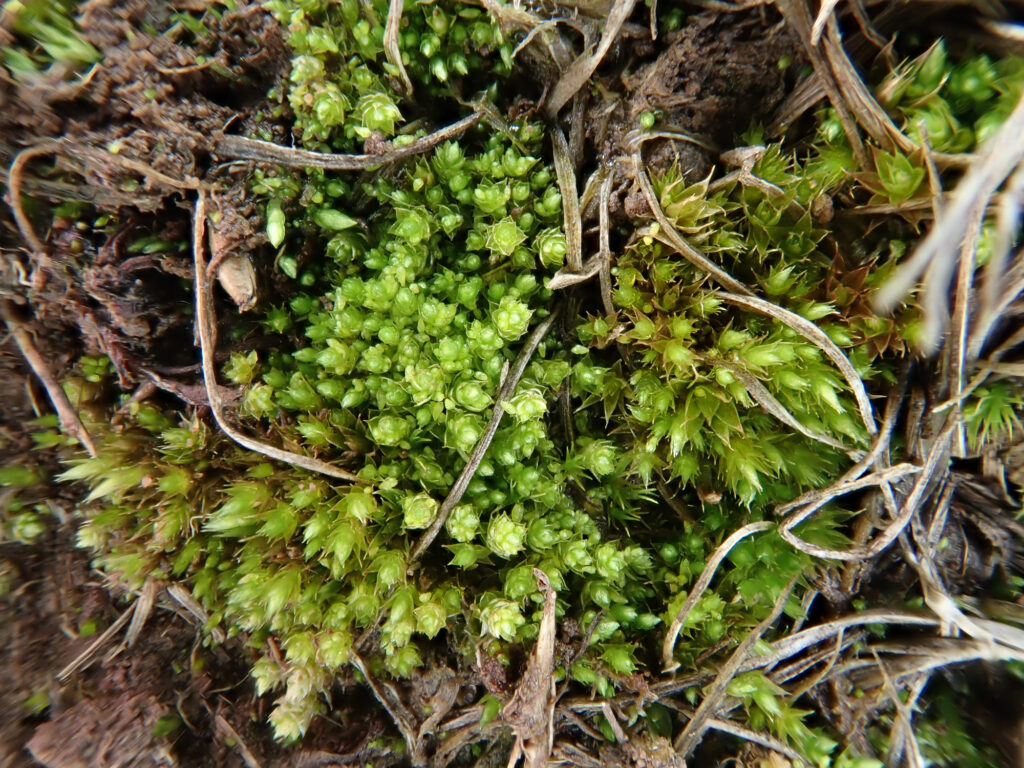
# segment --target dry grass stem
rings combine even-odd
[[[833,550],[804,541],[791,530],[829,501],[845,493],[874,485],[886,484],[900,477],[920,472],[922,468],[912,464],[900,464],[850,482],[840,486],[833,486],[831,495],[791,515],[779,526],[780,536],[796,548],[814,557],[844,561],[864,560],[876,556],[893,542],[905,528],[913,515],[917,510],[916,506],[906,505],[871,543],[851,550]]]
[[[639,146],[632,153],[633,168],[636,180],[639,184],[653,214],[669,244],[674,248],[688,261],[728,290],[738,294],[752,295],[750,289],[712,262],[702,253],[683,238],[668,219],[661,207],[645,169]]]
[[[591,738],[599,742],[603,740],[604,736],[598,731],[591,726],[581,717],[572,710],[564,707],[560,707],[559,714]]]
[[[29,218],[25,212],[21,202],[24,173],[25,167],[29,161],[37,157],[48,154],[56,154],[59,150],[59,144],[54,141],[47,141],[21,150],[14,158],[8,172],[7,179],[8,188],[6,197],[19,231],[33,252],[40,253],[46,251],[46,246],[37,236]]]
[[[839,91],[857,121],[878,145],[888,150],[898,148],[905,152],[911,152],[919,148],[910,138],[903,134],[880,104],[852,63],[843,46],[834,16],[829,16],[826,25],[828,33],[822,42],[825,56]]]
[[[896,758],[887,764],[894,765],[903,752],[907,752],[907,762],[911,768],[921,768],[924,764],[912,726],[913,718],[913,709],[930,676],[925,675],[910,684],[906,701],[902,696],[887,673],[884,663],[874,654],[878,667],[884,678],[886,691],[896,710],[896,715],[890,733],[890,749],[887,758]],[[899,754],[893,755],[895,745]]]
[[[633,10],[636,0],[614,0],[604,22],[601,40],[593,53],[583,53],[566,69],[548,96],[545,108],[549,117],[554,118],[565,104],[569,102],[591,77],[616,39],[623,24],[629,17]],[[654,9],[652,8],[652,26],[654,23]]]
[[[1020,651],[985,640],[949,637],[923,639],[915,643],[905,642],[881,643],[870,647],[873,653],[885,654],[888,662],[886,672],[895,681],[914,676],[929,673],[946,667],[978,661],[995,662],[1020,661],[1024,656]],[[849,676],[856,686],[866,689],[883,686],[885,679],[875,659],[857,657],[835,667],[834,676]]]
[[[707,690],[701,703],[690,720],[674,742],[675,751],[685,758],[689,757],[700,741],[704,733],[709,726],[707,721],[715,716],[725,696],[728,685],[738,672],[755,645],[780,616],[797,580],[795,575],[782,590],[776,599],[769,615],[747,634],[743,641],[739,644],[726,663],[720,668],[714,681]]]
[[[873,624],[880,624],[898,626],[917,626],[934,627],[940,623],[934,616],[882,609],[876,609],[859,612],[846,617],[810,627],[775,641],[772,645],[772,653],[758,658],[741,667],[741,672],[764,667],[771,667],[813,646],[842,634],[849,628]]]
[[[1014,110],[983,150],[979,158],[970,168],[950,195],[944,218],[934,225],[909,258],[905,260],[896,273],[878,292],[875,303],[877,309],[882,312],[891,311],[903,298],[934,261],[951,264],[940,271],[940,275],[952,275],[954,262],[970,224],[972,214],[979,206],[984,208],[997,190],[1024,158],[1024,95]],[[921,347],[928,351],[934,350],[938,342],[937,327],[933,322],[928,325],[929,333],[922,338]],[[934,279],[928,288],[944,296],[949,286]]]
[[[953,312],[951,333],[944,350],[947,363],[947,390],[950,396],[958,399],[965,385],[968,361],[968,334],[974,283],[973,279],[976,263],[976,253],[985,213],[984,206],[978,206],[972,213],[961,249]],[[957,418],[954,439],[954,455],[961,458],[967,455],[966,431],[962,419]],[[925,305],[926,323],[942,318],[942,309]],[[926,287],[931,274],[927,274],[925,283]],[[928,290],[926,297],[934,294]]]
[[[784,18],[788,27],[799,39],[812,65],[819,84],[836,112],[851,145],[857,165],[861,168],[870,167],[867,151],[858,129],[857,123],[837,83],[831,67],[825,56],[811,40],[813,23],[805,0],[775,0],[774,4]]]
[[[1011,306],[1024,291],[1024,250],[1018,249],[1013,258],[1013,265],[1003,277],[1002,283],[1005,287],[1001,296],[982,323],[977,321],[974,331],[968,343],[968,347],[975,356],[979,354],[990,335],[1002,320]]]
[[[839,659],[842,652],[857,639],[851,638],[850,643],[845,643],[846,635],[842,632],[837,634],[832,649],[823,651],[821,654],[813,655],[810,660],[814,663],[809,664],[801,673],[824,661],[824,665],[820,671],[810,677],[807,681],[790,692],[793,701],[797,700],[804,694],[809,692],[825,681]],[[781,684],[780,680],[773,675],[774,681]]]
[[[945,206],[945,193],[943,189],[941,176],[935,160],[935,154],[930,142],[927,126],[922,119],[918,124],[918,130],[921,137],[921,148],[928,176],[929,187],[931,194],[932,215],[936,218],[941,217]]]
[[[582,271],[582,223],[577,183],[567,141],[560,127],[554,125],[551,129],[554,162],[558,184],[561,193],[564,218],[564,225],[566,244],[566,267],[569,272],[578,273]]]
[[[767,733],[755,731],[740,725],[729,719],[715,717],[711,717],[706,720],[707,728],[729,734],[743,740],[769,749],[793,761],[802,761],[800,754],[778,739]]]
[[[75,159],[83,158],[88,160],[97,167],[116,167],[122,170],[138,174],[151,185],[177,191],[190,191],[198,189],[200,185],[199,179],[192,176],[173,177],[161,172],[147,164],[125,156],[82,144],[61,142],[62,156]]]
[[[220,157],[298,168],[318,168],[326,170],[345,171],[365,170],[426,152],[443,142],[458,136],[484,118],[482,110],[476,112],[450,125],[418,139],[407,145],[378,154],[341,154],[316,152],[285,147],[269,142],[221,133],[213,136],[212,151]]]
[[[708,141],[681,130],[672,130],[662,129],[660,130],[643,131],[643,140],[644,142],[656,139],[666,139],[674,141],[682,141],[691,143],[710,153],[717,154],[719,149]]]
[[[388,61],[398,72],[402,89],[406,97],[412,97],[414,90],[403,63],[398,39],[400,26],[404,8],[404,0],[389,0],[388,14],[386,21],[383,43],[385,54]]]
[[[481,4],[495,19],[501,28],[505,29],[511,26],[529,29],[543,23],[543,19],[524,9],[518,4],[503,3],[496,0],[482,0]]]
[[[566,267],[561,269],[547,281],[546,286],[550,291],[560,290],[583,283],[600,274],[603,266],[603,260],[599,254],[587,259],[579,271],[573,271]]]
[[[723,541],[708,560],[702,572],[670,626],[663,642],[662,653],[663,673],[668,673],[678,669],[679,665],[674,659],[674,646],[682,627],[690,613],[710,584],[717,568],[733,548],[745,538],[753,534],[771,529],[775,525],[769,521],[761,521],[747,524],[736,531]]]
[[[1004,282],[1014,242],[1020,227],[1021,215],[1024,210],[1024,163],[1021,163],[1013,173],[999,201],[996,214],[996,236],[990,257],[984,268],[984,279],[979,298],[979,306],[968,346],[968,354],[971,359],[976,358],[1001,314],[998,309],[1004,290]]]
[[[779,664],[766,666],[766,675],[778,685],[783,686],[804,675],[810,670],[823,663],[862,640],[865,635],[862,631],[857,630],[848,633],[842,632],[836,635],[835,640],[824,647],[813,650]]]
[[[557,309],[541,322],[530,335],[511,368],[506,367],[507,372],[499,388],[489,423],[466,464],[440,508],[431,526],[425,531],[410,555],[410,564],[415,563],[429,547],[444,525],[451,512],[461,499],[484,457],[495,435],[504,415],[504,403],[512,397],[525,370],[537,347],[549,331],[558,315]]]
[[[261,768],[261,765],[249,749],[240,735],[221,714],[217,714],[214,721],[215,731],[226,743],[231,744],[238,753],[247,768]]]
[[[707,363],[727,369],[737,378],[751,396],[764,411],[786,425],[807,437],[828,446],[853,455],[858,458],[864,455],[862,451],[853,451],[839,442],[826,435],[818,433],[804,426],[777,400],[763,383],[738,364],[716,358],[708,358]]]
[[[736,295],[717,291],[718,296],[728,302],[772,317],[791,328],[821,349],[840,371],[847,383],[858,405],[863,423],[870,435],[876,435],[878,431],[871,405],[862,379],[841,349],[817,325],[797,314],[778,305],[750,295]]]
[[[817,46],[821,39],[822,34],[828,22],[840,0],[822,0],[819,12],[813,23],[811,31],[810,42],[812,46]]]
[[[243,434],[230,423],[216,377],[214,350],[216,342],[216,324],[210,279],[207,268],[205,253],[206,206],[204,190],[199,190],[194,208],[192,242],[195,278],[195,321],[199,343],[204,382],[211,410],[218,425],[229,438],[246,449],[259,453],[272,459],[316,473],[355,483],[364,482],[357,475],[314,458],[304,456],[266,444]]]
[[[110,642],[132,617],[135,610],[134,606],[127,609],[99,636],[81,653],[67,665],[57,673],[57,680],[62,683],[76,673],[88,667],[95,659],[103,647]]]
[[[514,59],[539,35],[544,32],[555,30],[558,24],[565,23],[572,26],[571,20],[563,18],[552,18],[544,20],[536,20],[518,25],[525,28],[529,28],[529,32],[522,39],[513,51],[512,58]]]
[[[196,621],[204,628],[208,623],[211,617],[186,588],[178,584],[169,584],[166,588],[167,594],[185,610]],[[226,639],[223,630],[215,626],[209,634],[216,643],[223,643]]]
[[[612,295],[611,272],[612,254],[610,246],[610,226],[609,205],[612,185],[614,181],[614,171],[608,173],[602,181],[599,194],[599,245],[600,271],[599,275],[602,304],[606,315],[611,318],[617,315]]]
[[[555,681],[554,675],[556,627],[555,614],[557,593],[551,586],[545,572],[535,568],[533,573],[545,598],[538,634],[525,671],[511,699],[502,710],[503,720],[512,727],[516,737],[516,741],[508,763],[509,768],[516,764],[519,755],[523,755],[525,768],[546,768],[552,751],[554,733]]]
[[[19,318],[10,301],[0,299],[0,314],[27,364],[46,391],[65,432],[80,442],[92,458],[97,457],[97,446],[67,396],[63,388],[50,369],[49,365],[37,348],[26,323]]]
[[[86,160],[98,167],[116,167],[139,174],[151,184],[175,190],[190,190],[198,188],[198,180],[193,177],[177,178],[166,175],[139,161],[79,143],[55,139],[47,139],[19,151],[14,158],[6,175],[7,188],[7,200],[19,230],[31,250],[36,253],[45,253],[46,246],[36,233],[21,203],[22,189],[26,164],[35,158],[50,154],[78,161]],[[112,192],[112,201],[121,200],[124,205],[130,201],[138,205],[139,195],[124,197],[125,193]],[[41,181],[43,190],[55,191],[57,183]],[[97,199],[97,193],[91,193],[85,197],[91,201]]]
[[[375,697],[388,713],[400,732],[409,750],[413,765],[426,765],[426,758],[423,744],[418,737],[418,729],[415,718],[412,713],[404,704],[390,685],[377,681],[357,652],[353,649],[350,653],[350,661],[362,675],[365,681]]]
[[[132,648],[139,636],[154,606],[158,587],[156,579],[152,578],[147,579],[137,599],[132,614],[132,619],[127,630],[123,644],[127,648]]]

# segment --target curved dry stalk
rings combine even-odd
[[[28,162],[38,157],[49,154],[89,159],[98,165],[117,166],[139,174],[148,180],[172,189],[189,190],[198,188],[198,179],[191,177],[180,179],[168,176],[139,161],[88,146],[59,139],[47,139],[18,151],[7,173],[8,202],[19,230],[31,249],[37,253],[45,252],[46,246],[36,233],[21,203],[22,190],[25,168]]]
[[[195,321],[199,343],[204,382],[211,410],[218,425],[227,436],[242,447],[279,461],[316,473],[355,483],[361,483],[366,481],[354,474],[314,458],[308,457],[269,445],[245,435],[231,425],[227,417],[226,410],[216,379],[216,368],[214,360],[214,350],[216,334],[216,321],[211,293],[211,281],[208,274],[205,253],[205,230],[206,224],[205,193],[201,188],[196,199],[193,217],[193,250],[195,281]]]
[[[615,0],[606,18],[601,39],[595,51],[591,54],[583,53],[565,71],[548,96],[546,110],[549,117],[554,118],[565,104],[569,102],[585,84],[599,65],[617,37],[623,24],[632,13],[636,0]],[[654,17],[654,11],[652,7],[652,24]]]
[[[979,205],[986,206],[998,188],[1024,159],[1024,94],[1015,108],[950,195],[944,218],[935,224],[910,257],[904,261],[893,277],[880,289],[875,300],[876,309],[883,312],[891,311],[910,290],[933,261],[952,262],[967,230],[972,211]],[[921,344],[929,349],[933,349],[938,339],[925,337]],[[935,290],[948,291],[948,281],[946,285],[932,285]],[[946,274],[952,274],[952,268],[945,268]]]
[[[582,271],[582,224],[577,183],[567,141],[560,127],[554,125],[550,130],[552,138],[554,162],[558,185],[561,193],[566,243],[566,265],[569,272],[578,273]]]
[[[214,730],[217,735],[221,737],[226,744],[232,746],[238,753],[247,768],[262,768],[262,766],[249,749],[239,733],[221,714],[217,714],[214,719]]]
[[[552,326],[559,313],[556,309],[534,329],[510,369],[506,366],[507,372],[495,398],[495,404],[490,421],[466,464],[440,508],[433,522],[417,543],[409,557],[410,566],[418,560],[435,539],[451,512],[461,499],[488,449],[504,416],[504,402],[511,398],[535,350]]]
[[[135,611],[135,605],[125,610],[103,633],[90,643],[88,647],[67,665],[56,674],[57,681],[63,682],[76,672],[88,667],[105,644],[109,642],[134,615]]]
[[[422,742],[418,736],[418,729],[414,715],[399,698],[397,694],[388,684],[377,681],[356,651],[353,648],[350,652],[350,661],[363,676],[374,696],[388,713],[399,730],[411,754],[413,765],[426,765]]]
[[[130,648],[135,644],[153,608],[157,594],[157,580],[151,576],[146,581],[136,601],[132,617],[123,642],[123,647]]]
[[[25,322],[18,318],[10,302],[4,299],[0,304],[0,314],[27,364],[45,389],[63,428],[69,435],[80,441],[90,456],[97,457],[97,446],[68,398],[63,388],[51,371],[49,365],[37,348]]]
[[[801,670],[800,674],[812,668],[823,661],[825,661],[824,667],[799,686],[790,692],[790,696],[794,701],[815,688],[825,680],[837,662],[841,653],[847,645],[845,641],[845,634],[841,631],[836,637],[833,649],[825,651],[817,657],[812,659],[813,663]],[[773,675],[773,680],[781,684],[780,680]]]
[[[285,147],[269,142],[221,133],[213,136],[212,151],[220,157],[266,163],[295,168],[318,168],[326,170],[347,171],[364,170],[420,154],[433,148],[444,141],[454,138],[483,119],[484,114],[481,110],[476,112],[450,125],[440,129],[409,144],[380,154],[344,154],[316,152]]]
[[[847,383],[858,405],[862,420],[869,434],[876,435],[878,431],[871,404],[862,380],[856,370],[842,351],[817,325],[797,314],[778,305],[750,295],[739,295],[717,292],[718,296],[729,302],[772,317],[788,326],[822,350],[839,369]]]
[[[836,642],[832,644],[832,648],[817,649],[787,662],[783,665],[777,665],[767,668],[766,676],[778,685],[783,686],[793,680],[806,674],[809,670],[830,659],[836,652],[836,648],[839,648],[840,652],[859,642],[865,637],[865,633],[856,631],[849,633],[839,633],[836,637]],[[797,698],[797,694],[792,694],[793,698]]]
[[[539,34],[557,29],[558,24],[565,24],[577,30],[581,34],[586,35],[585,30],[574,19],[565,17],[556,17],[543,20],[536,20],[531,23],[532,27],[519,43],[513,51],[511,58],[515,59]],[[560,48],[558,52],[552,49],[552,59],[558,64],[558,53],[562,52]],[[518,24],[524,27],[528,24],[524,21]],[[544,42],[549,42],[546,38]]]
[[[1016,649],[1003,646],[984,639],[942,637],[915,644],[903,643],[881,644],[873,646],[871,650],[886,652],[896,657],[891,663],[888,672],[897,679],[929,672],[948,666],[976,661],[999,662],[1024,660],[1024,653]],[[883,683],[885,677],[879,673],[877,661],[859,658],[835,666],[832,677],[855,673],[855,683],[858,687],[867,688]]]
[[[912,152],[921,148],[901,131],[889,115],[878,102],[871,90],[857,71],[842,44],[835,17],[830,15],[826,21],[827,34],[822,41],[825,57],[839,90],[860,126],[881,146],[887,149],[898,148],[906,152]]]
[[[719,283],[723,287],[734,293],[752,296],[750,289],[712,262],[702,253],[683,238],[674,227],[663,211],[644,167],[640,150],[638,146],[631,155],[635,177],[655,218],[669,242],[687,261]]]
[[[662,653],[663,673],[668,673],[680,667],[673,659],[675,643],[685,621],[709,585],[718,567],[731,550],[743,539],[753,534],[771,529],[775,525],[769,521],[762,521],[747,524],[736,531],[720,544],[706,565],[670,626],[663,642]]]
[[[772,653],[742,665],[739,671],[743,672],[764,667],[772,667],[781,661],[840,634],[853,627],[874,624],[905,626],[938,626],[940,622],[933,616],[883,609],[878,609],[859,612],[837,620],[814,626],[775,641],[772,645]]]
[[[404,0],[390,0],[383,41],[384,51],[387,59],[397,70],[403,86],[405,96],[411,96],[414,90],[403,63],[399,45],[398,34],[404,8]]]
[[[498,22],[500,27],[515,26],[526,28],[532,28],[544,22],[541,18],[524,9],[517,3],[510,4],[499,2],[495,0],[482,0],[481,3],[484,7]]]
[[[712,154],[718,154],[720,150],[711,143],[689,133],[679,130],[660,129],[660,130],[643,131],[642,137],[644,142],[655,139],[661,138],[676,141],[682,141],[691,143]]]
[[[725,718],[709,717],[706,722],[708,728],[722,732],[771,750],[793,761],[802,762],[802,756],[782,741],[767,733],[755,731],[740,725],[731,720]]]
[[[891,544],[905,528],[912,516],[917,510],[916,504],[905,504],[899,515],[895,517],[871,543],[851,550],[836,550],[818,546],[802,539],[792,532],[793,528],[834,498],[849,492],[874,485],[886,484],[900,477],[921,472],[922,468],[912,464],[900,464],[843,484],[832,486],[830,494],[788,517],[780,526],[779,531],[782,538],[799,550],[819,558],[845,561],[862,560],[875,556]]]
[[[195,599],[189,590],[178,584],[168,584],[166,588],[168,595],[184,609],[203,628],[209,623],[210,617],[206,610]],[[216,643],[223,643],[226,638],[223,630],[215,626],[208,634]]]
[[[799,507],[832,497],[834,489],[859,478],[884,455],[888,448],[904,396],[908,380],[908,369],[905,368],[899,379],[897,386],[891,391],[888,399],[882,425],[870,450],[830,486],[823,489],[814,489],[804,493],[789,502],[775,508],[775,515],[782,515]],[[884,464],[880,468],[886,468]]]
[[[502,709],[502,719],[512,727],[516,740],[508,765],[514,766],[520,753],[524,756],[524,768],[546,768],[550,758],[554,736],[554,712],[556,701],[556,688],[554,675],[556,618],[555,613],[557,595],[544,571],[535,568],[533,572],[540,589],[544,594],[544,602],[539,631],[524,672],[511,699]]]
[[[837,82],[831,67],[825,56],[811,40],[813,24],[807,4],[802,0],[775,0],[774,4],[784,18],[787,24],[800,41],[811,63],[820,85],[837,114],[846,135],[850,142],[858,167],[865,168],[869,167],[867,150],[858,129],[858,124]]]
[[[675,751],[685,758],[695,749],[703,734],[709,726],[708,720],[715,715],[726,694],[727,687],[738,672],[757,642],[779,617],[796,583],[798,577],[794,575],[779,594],[768,616],[749,632],[720,670],[691,719],[674,742]]]
[[[926,168],[931,196],[932,213],[935,218],[941,217],[945,206],[945,194],[942,184],[942,180],[935,159],[935,153],[931,145],[927,126],[924,120],[920,120],[917,125],[921,139],[922,152]]]
[[[148,181],[172,189],[182,191],[189,191],[198,189],[200,185],[199,179],[193,176],[184,176],[180,178],[170,176],[142,162],[129,157],[88,146],[62,142],[62,147],[65,155],[72,155],[84,157],[89,159],[98,165],[112,165],[138,174]]]
[[[20,232],[33,251],[38,253],[46,251],[44,243],[38,238],[21,202],[23,180],[25,167],[30,160],[40,156],[59,152],[59,144],[52,139],[21,150],[14,158],[9,169],[7,181],[8,186],[7,200],[14,216],[15,221]]]
[[[580,271],[573,271],[566,267],[562,268],[548,280],[545,287],[552,291],[561,290],[587,281],[596,275],[601,274],[604,264],[601,254],[597,254],[582,264]]]
[[[806,427],[796,419],[768,389],[763,383],[740,366],[728,361],[716,358],[707,358],[708,363],[725,368],[737,378],[751,396],[765,412],[806,437],[841,451],[854,454],[859,459],[865,454],[861,451],[855,451],[828,436],[814,431]]]

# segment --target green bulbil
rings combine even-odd
[[[384,28],[388,13],[388,0],[297,3],[287,0],[269,0],[267,6],[288,31],[288,43],[294,53],[285,99],[295,115],[298,132],[306,145],[325,145],[340,150],[354,150],[375,131],[392,138],[404,120],[399,96],[388,85],[401,79],[400,73],[384,53]],[[512,47],[484,10],[451,0],[428,5],[409,4],[404,10],[398,36],[398,45],[404,70],[416,86],[423,88],[433,97],[449,98],[467,76],[484,71],[500,76],[510,74]]]

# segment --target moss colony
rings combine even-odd
[[[506,665],[538,636],[543,598],[533,569],[542,570],[558,593],[557,625],[574,628],[582,654],[560,658],[557,673],[579,691],[610,698],[639,672],[658,672],[664,637],[714,549],[742,524],[774,520],[775,507],[835,479],[870,446],[876,421],[835,359],[844,356],[873,393],[885,395],[920,324],[912,302],[883,318],[870,309],[874,292],[916,240],[914,205],[930,199],[923,154],[870,150],[874,169],[852,178],[853,153],[834,113],[823,111],[811,141],[799,146],[770,144],[755,151],[742,172],[692,183],[679,168],[651,172],[654,192],[671,227],[772,305],[719,289],[677,252],[665,227],[647,216],[612,233],[619,245],[610,274],[614,315],[602,311],[595,282],[565,293],[546,287],[567,260],[562,200],[544,124],[488,119],[428,153],[366,174],[259,169],[251,177],[287,296],[261,301],[259,328],[242,325],[237,337],[273,340],[232,354],[219,373],[235,390],[238,419],[251,434],[350,471],[360,480],[350,484],[283,464],[237,446],[204,418],[151,401],[125,403],[116,428],[104,407],[114,384],[103,360],[87,359],[67,386],[101,448],[96,458],[75,458],[62,478],[89,484],[78,538],[102,568],[137,587],[149,579],[185,583],[210,616],[207,628],[244,635],[257,656],[251,674],[274,703],[270,719],[279,739],[299,740],[356,652],[374,674],[404,679],[442,656],[469,666],[482,654]],[[395,88],[404,76],[456,118],[498,96],[497,86],[511,70],[513,45],[482,9],[449,0],[406,6],[397,40],[405,76],[384,53],[386,2],[271,0],[293,54],[289,77],[275,94],[281,109],[308,150],[351,152],[380,137],[408,143],[424,132]],[[1024,61],[976,56],[953,62],[940,44],[882,79],[875,90],[897,124],[941,153],[967,153],[995,129],[1022,93]],[[739,542],[682,625],[670,660],[690,670],[737,644],[792,586],[783,611],[795,618],[825,563],[789,545],[773,523]],[[759,670],[737,676],[729,686],[751,728],[768,730],[812,764],[859,765]],[[1020,391],[1001,383],[976,390],[964,410],[974,446],[1012,430]],[[851,510],[835,504],[793,530],[801,540],[829,549],[847,548]],[[495,418],[502,416],[480,465],[423,556],[416,548]],[[842,233],[833,229],[832,208],[891,205],[906,212],[882,228],[845,216]],[[656,705],[647,711],[651,734],[667,735]],[[532,349],[516,387],[504,386]]]

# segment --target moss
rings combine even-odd
[[[280,739],[300,739],[365,630],[380,627],[368,652],[391,676],[409,676],[439,647],[469,663],[477,650],[500,659],[537,636],[542,598],[532,571],[539,567],[559,592],[558,621],[594,629],[590,648],[563,673],[575,685],[609,697],[635,673],[654,670],[664,635],[713,550],[741,523],[768,519],[776,505],[839,475],[869,437],[847,382],[817,344],[778,320],[727,301],[648,224],[632,233],[612,272],[616,317],[575,318],[542,341],[514,394],[496,403],[502,381],[529,333],[552,314],[555,296],[545,285],[566,260],[560,193],[546,155],[543,125],[522,122],[501,129],[484,123],[419,159],[357,177],[322,172],[261,171],[252,176],[286,296],[263,312],[272,345],[234,354],[221,373],[240,390],[239,414],[268,439],[354,471],[364,483],[348,487],[241,450],[197,416],[152,403],[127,403],[119,426],[99,411],[88,422],[102,446],[98,457],[74,459],[63,478],[89,483],[79,536],[104,568],[137,585],[148,578],[186,582],[211,616],[209,627],[245,635],[259,655],[252,672],[260,693],[277,695],[271,721]],[[686,184],[677,168],[655,176],[654,189],[669,221],[731,273],[828,335],[866,381],[885,382],[912,339],[917,310],[910,302],[892,319],[871,312],[871,295],[916,237],[912,214],[887,230],[830,220],[833,206],[859,201],[904,206],[927,195],[920,156],[874,151],[874,168],[850,180],[850,149],[826,110],[810,149],[768,146],[750,171],[758,183]],[[383,46],[384,3],[275,2],[269,5],[289,31],[294,58],[277,117],[294,121],[296,133],[308,148],[352,151],[376,132],[401,141],[413,136]],[[784,611],[796,618],[817,564],[771,529],[740,542],[682,627],[674,659],[694,667],[716,649],[733,646],[765,617],[792,579],[798,584]],[[882,97],[906,130],[939,114],[949,125],[936,149],[965,152],[989,129],[986,117],[1020,87],[1016,60],[936,64],[937,48],[881,83]],[[408,7],[398,39],[404,65],[418,87],[456,101],[488,71],[508,72],[510,44],[478,8],[446,2]],[[736,678],[731,689],[752,728],[766,727],[817,764],[827,764],[837,745],[760,672]],[[486,455],[422,565],[410,555],[482,437],[494,407],[505,416]],[[969,410],[974,442],[1014,427],[1019,395],[994,385],[978,392]],[[850,510],[830,505],[796,530],[818,546],[844,547]],[[87,407],[113,388],[104,361],[83,358],[69,387]],[[799,431],[765,411],[763,390],[801,426]],[[660,485],[683,505],[684,522],[657,497]],[[935,67],[953,74],[929,87]],[[284,656],[269,652],[274,637]]]

